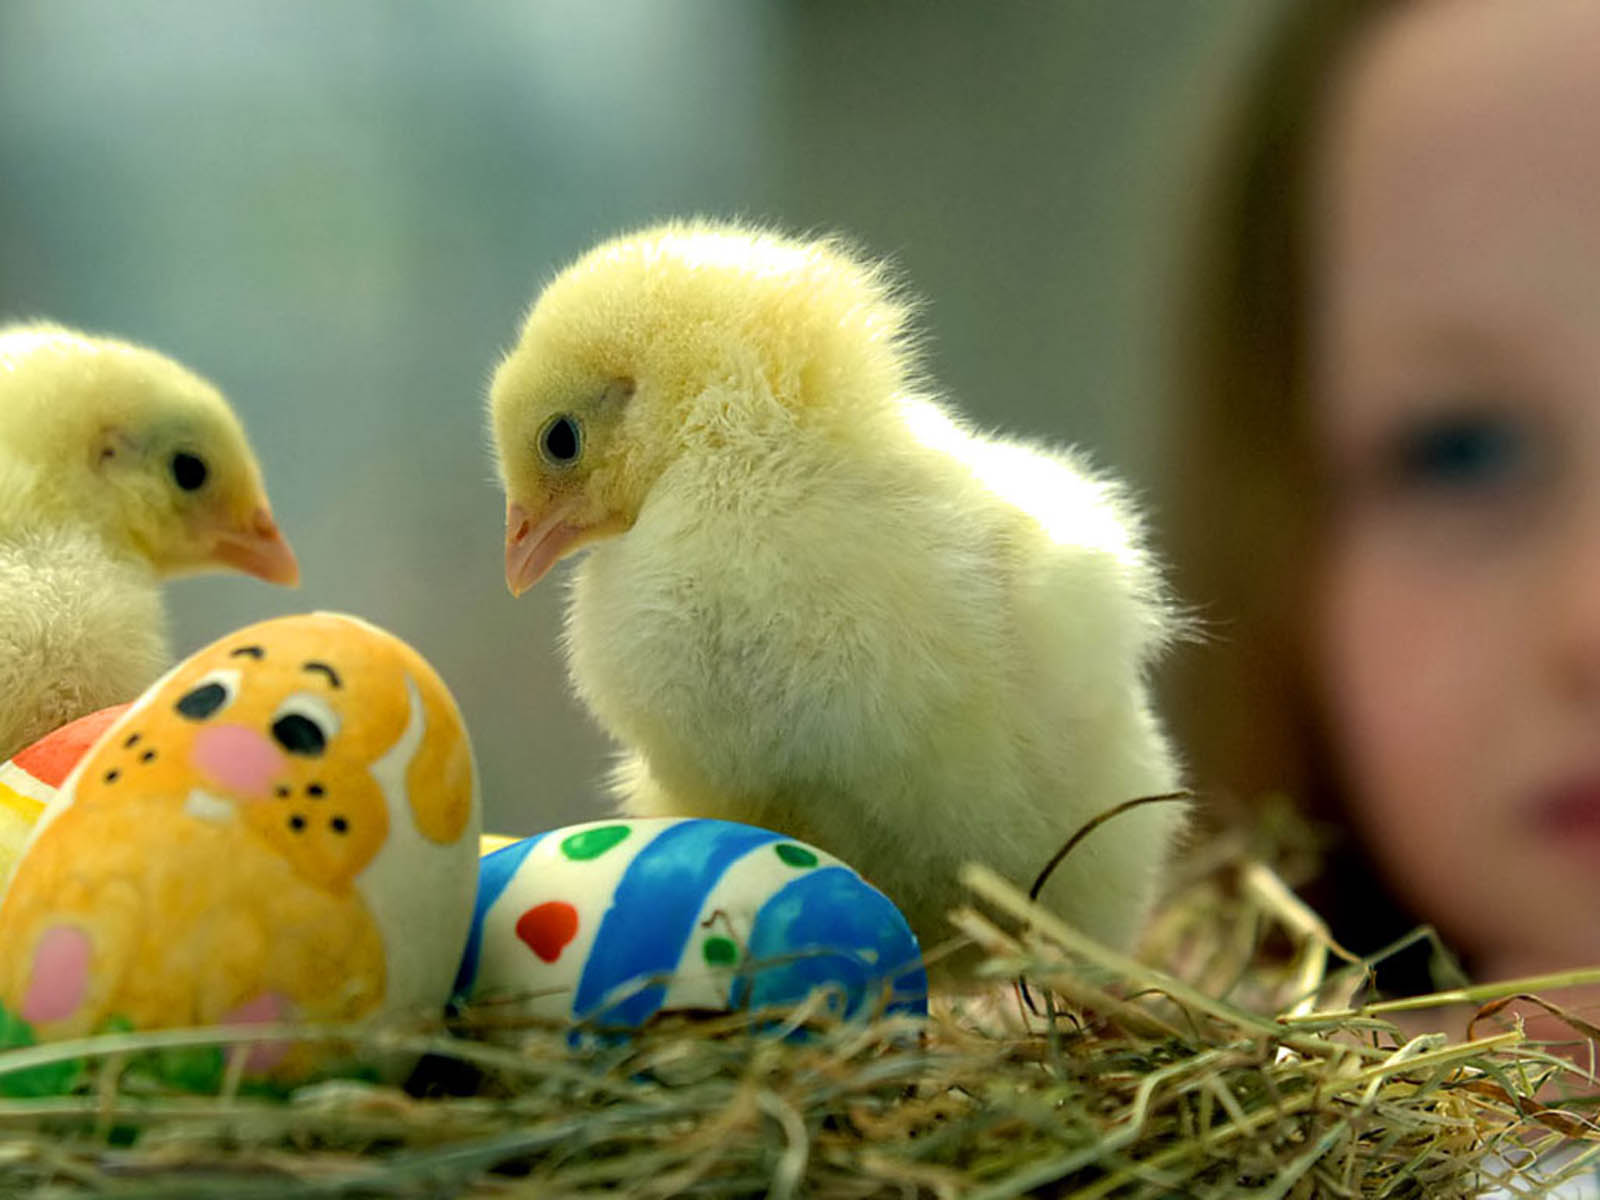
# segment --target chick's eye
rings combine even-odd
[[[173,456],[170,466],[173,479],[179,488],[185,491],[196,491],[205,484],[209,471],[204,460],[197,456],[186,452],[178,452]]]
[[[582,441],[581,429],[576,418],[568,414],[559,414],[545,425],[539,437],[539,451],[546,462],[554,466],[567,466],[575,462],[581,453]]]

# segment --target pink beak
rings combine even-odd
[[[519,596],[536,584],[567,551],[584,529],[565,520],[571,505],[553,505],[534,520],[520,504],[508,501],[506,515],[505,571],[507,585],[513,596]]]
[[[248,530],[228,530],[218,536],[213,552],[217,561],[272,583],[295,587],[299,582],[300,574],[295,556],[266,507],[261,505],[254,511]]]

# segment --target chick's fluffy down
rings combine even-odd
[[[573,579],[565,637],[576,692],[628,753],[616,781],[628,813],[711,815],[763,824],[823,846],[857,867],[901,906],[927,947],[952,933],[944,914],[964,900],[955,876],[961,862],[981,859],[1024,887],[1082,824],[1121,801],[1177,788],[1176,762],[1149,702],[1144,673],[1177,626],[1127,500],[1068,453],[977,435],[923,388],[906,335],[906,313],[877,270],[831,242],[799,243],[724,225],[662,226],[600,246],[558,277],[541,297],[491,389],[491,413],[509,499],[518,514],[558,506],[570,525],[599,529]],[[1123,946],[1136,936],[1182,813],[1177,805],[1147,805],[1117,817],[1086,838],[1054,876],[1044,900],[1092,936]],[[540,461],[538,434],[565,412],[580,420],[584,448],[575,463]]]
[[[164,611],[154,574],[131,561],[109,557],[98,539],[77,530],[22,533],[0,543],[0,697],[0,759],[5,759],[47,733],[87,713],[134,698],[159,676],[171,659]]]

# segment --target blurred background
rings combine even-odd
[[[1146,488],[1159,470],[1153,433],[1162,400],[1161,323],[1202,114],[1247,21],[1267,6],[1244,0],[1057,0],[1050,3],[769,3],[752,0],[228,0],[0,0],[0,320],[42,317],[147,343],[184,361],[228,393],[254,439],[276,512],[304,569],[298,593],[219,575],[180,581],[169,588],[180,654],[252,620],[319,607],[354,612],[395,631],[429,658],[456,694],[475,740],[489,827],[516,833],[604,815],[598,783],[610,749],[568,693],[558,645],[565,568],[516,602],[503,585],[503,511],[481,422],[484,385],[539,284],[594,240],[672,214],[736,215],[797,230],[840,230],[895,262],[922,297],[933,373],[981,423],[1086,448],[1099,463]]]

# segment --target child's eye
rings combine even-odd
[[[1557,433],[1536,415],[1509,403],[1412,409],[1339,464],[1336,460],[1330,480],[1336,518],[1368,529],[1375,520],[1386,530],[1415,539],[1442,536],[1463,544],[1480,545],[1486,537],[1504,538],[1511,529],[1522,529],[1553,502],[1564,479],[1563,448]],[[1414,540],[1414,548],[1428,544],[1425,540]]]
[[[1450,414],[1429,418],[1396,432],[1386,449],[1383,473],[1391,491],[1400,493],[1469,494],[1477,492],[1493,492],[1511,486],[1533,474],[1538,468],[1536,439],[1523,423],[1509,417],[1490,414]]]

